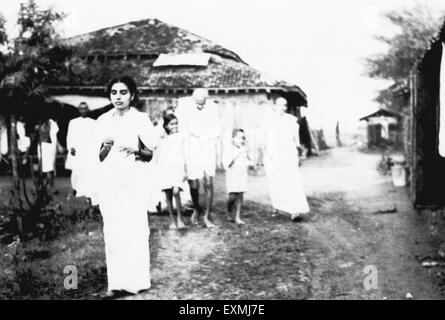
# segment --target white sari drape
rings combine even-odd
[[[85,118],[79,117],[70,121],[67,134],[67,144],[68,154],[65,167],[72,170],[71,179],[72,188],[76,190],[76,196],[80,197],[84,196],[90,198],[94,206],[97,202],[97,192],[98,170],[99,160],[97,154],[97,145],[91,137],[95,130],[96,121],[90,118]],[[76,152],[74,156],[70,152],[71,148],[74,148]]]
[[[287,114],[279,115],[273,113],[267,118],[266,133],[265,164],[266,175],[268,178],[271,201],[274,208],[291,214],[298,213],[309,213],[309,208],[303,187],[299,166],[299,157],[297,147],[299,143],[298,134],[298,124],[295,117]]]
[[[135,293],[141,290],[147,289],[151,287],[150,276],[149,231],[147,212],[147,205],[150,195],[156,192],[157,188],[156,178],[152,169],[152,162],[148,163],[136,161],[134,155],[129,155],[121,151],[122,147],[138,148],[138,137],[149,149],[154,150],[157,143],[157,135],[147,115],[131,108],[122,116],[115,115],[114,108],[102,116],[97,121],[98,151],[103,138],[110,137],[114,138],[114,144],[105,160],[99,164],[99,205],[103,218],[108,284],[108,290],[124,290]]]

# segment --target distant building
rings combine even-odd
[[[202,87],[207,88],[211,99],[218,103],[224,129],[239,127],[244,128],[254,149],[258,150],[262,144],[260,132],[262,128],[260,124],[264,109],[282,95],[288,100],[288,112],[298,117],[300,107],[307,106],[306,94],[297,86],[271,77],[249,66],[235,53],[197,35],[155,19],[148,19],[108,28],[71,38],[66,41],[75,47],[80,64],[67,69],[66,75],[51,85],[52,97],[61,102],[76,106],[80,101],[85,101],[99,113],[110,108],[104,89],[110,78],[121,75],[131,75],[139,86],[142,102],[140,109],[148,113],[155,124],[163,111],[170,106],[176,107],[179,98],[191,95],[195,88]]]
[[[372,148],[372,147],[395,146],[402,144],[402,139],[400,127],[401,123],[402,115],[393,111],[385,109],[381,109],[364,117],[359,120],[367,122],[367,129],[368,147]]]

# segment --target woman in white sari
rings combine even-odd
[[[152,163],[146,161],[151,159],[153,151],[157,143],[157,135],[147,114],[139,112],[131,105],[136,99],[137,88],[133,80],[128,77],[120,77],[111,81],[108,88],[108,94],[114,108],[100,117],[97,121],[97,132],[100,146],[99,159],[100,157],[98,201],[104,224],[104,237],[107,269],[108,287],[107,297],[111,298],[130,293],[136,293],[149,289],[151,285],[150,276],[149,229],[147,214],[147,197],[155,191],[157,187],[151,167]]]
[[[275,215],[279,210],[290,214],[293,221],[301,219],[302,215],[309,212],[309,208],[303,187],[302,181],[299,168],[299,157],[297,148],[299,145],[299,128],[296,117],[286,113],[287,101],[283,98],[278,98],[274,106],[271,116],[267,117],[266,132],[265,163],[265,169],[269,184],[270,196]]]

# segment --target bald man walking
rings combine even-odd
[[[219,115],[217,105],[209,99],[207,90],[202,88],[194,90],[192,97],[181,99],[174,114],[178,117],[179,132],[185,136],[186,164],[187,177],[190,189],[190,193],[194,208],[191,220],[192,224],[198,224],[198,218],[203,213],[203,222],[205,227],[212,228],[216,226],[210,221],[210,214],[212,209],[214,193],[213,179],[216,172],[217,150],[221,150],[220,145],[220,134],[221,128]],[[201,178],[203,183],[205,198],[205,210],[204,213],[199,203],[199,191]]]

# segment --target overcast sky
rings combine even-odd
[[[308,116],[313,124],[332,127],[338,119],[344,128],[352,128],[358,125],[358,118],[377,109],[378,105],[373,101],[376,91],[386,84],[379,81],[369,79],[363,76],[363,59],[371,54],[379,52],[386,49],[373,40],[373,35],[394,32],[381,16],[384,11],[410,6],[414,3],[427,3],[438,12],[445,9],[445,0],[335,0],[140,0],[36,0],[44,8],[50,6],[67,14],[63,24],[63,35],[70,36],[140,19],[155,18],[188,30],[224,46],[240,55],[248,64],[271,75],[299,85],[307,93],[309,103]],[[19,2],[15,0],[1,0],[0,10],[7,20],[10,33],[14,35]]]

